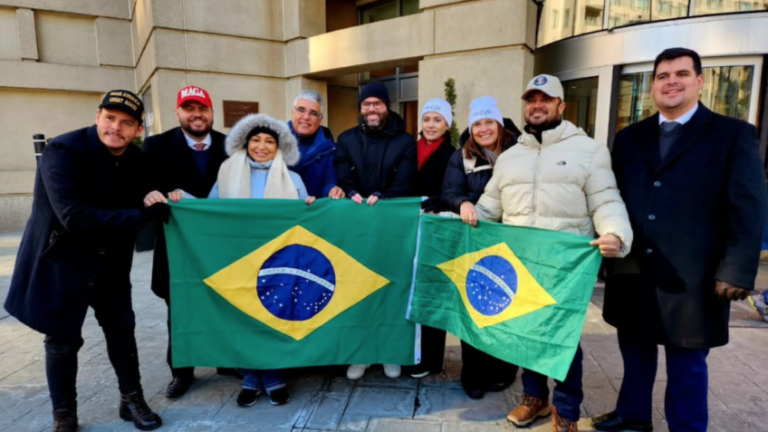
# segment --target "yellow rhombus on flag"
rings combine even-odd
[[[204,282],[235,307],[260,322],[296,340],[302,339],[337,316],[389,283],[387,279],[368,269],[337,247],[302,227],[297,225],[266,244],[207,278]]]
[[[466,254],[436,266],[452,280],[459,292],[465,307],[472,319],[479,328],[495,325],[527,314],[556,303],[555,299],[540,285],[506,243],[500,243],[485,249]]]

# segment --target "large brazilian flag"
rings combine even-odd
[[[350,200],[319,200],[310,206],[299,200],[185,200],[172,206],[172,216],[166,230],[171,279],[172,346],[174,366],[240,367],[261,369],[340,364],[414,364],[417,353],[414,324],[405,319],[412,281],[419,213],[419,199],[387,200],[372,206],[355,204]]]
[[[565,379],[578,345],[588,306],[602,259],[598,248],[589,245],[590,238],[554,231],[481,222],[475,229],[460,220],[424,215],[421,224],[417,269],[409,318],[415,322],[446,330],[473,346],[498,358],[561,380]]]

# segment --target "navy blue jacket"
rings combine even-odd
[[[114,157],[98,139],[96,127],[92,126],[53,138],[44,149],[36,175],[32,213],[24,231],[5,307],[10,314],[33,329],[48,335],[71,337],[79,336],[87,310],[96,290],[130,289],[130,274],[135,236],[142,221],[143,198],[147,191],[142,181],[143,155],[138,147],[130,144],[121,157]]]
[[[207,150],[210,154],[208,160],[208,167],[204,176],[199,171],[194,159],[195,150],[190,148],[180,126],[158,135],[147,138],[144,142],[144,150],[146,161],[146,176],[150,190],[157,190],[165,195],[179,188],[198,198],[206,198],[216,182],[220,166],[227,157],[225,149],[225,135],[214,130],[211,131],[211,147]],[[156,295],[164,299],[169,300],[170,279],[165,236],[162,222],[156,222],[155,227],[155,244],[154,248],[151,289]]]
[[[759,260],[761,242],[768,207],[764,174],[755,127],[744,122],[714,113],[700,104],[697,112],[684,127],[683,135],[662,161],[659,152],[659,116],[655,115],[617,133],[613,151],[613,169],[630,218],[635,238],[628,258],[611,261],[606,284],[604,315],[606,321],[624,332],[662,344],[690,348],[709,348],[725,345],[728,341],[729,302],[717,299],[714,283],[719,280],[748,289],[753,289]]]
[[[331,189],[337,185],[335,162],[336,145],[333,140],[333,135],[327,127],[320,127],[315,135],[314,141],[311,146],[303,146],[299,135],[295,131],[290,120],[288,125],[292,133],[297,139],[301,153],[299,161],[290,169],[300,175],[309,195],[319,198],[327,197]]]
[[[340,134],[337,145],[336,166],[339,184],[349,198],[357,193],[365,198],[377,192],[383,198],[409,197],[415,195],[415,181],[417,170],[416,144],[413,137],[405,131],[405,121],[396,113],[390,111],[387,123],[382,131],[371,131],[361,124]]]

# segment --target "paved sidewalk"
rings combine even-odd
[[[380,368],[374,368],[359,382],[349,382],[344,376],[345,368],[318,368],[292,372],[289,381],[291,400],[286,406],[272,407],[264,397],[252,408],[240,408],[235,404],[240,382],[235,378],[218,376],[213,369],[197,369],[198,379],[189,393],[176,401],[167,400],[163,394],[170,377],[165,361],[166,335],[164,303],[150,292],[151,253],[138,253],[133,261],[134,305],[144,389],[150,404],[164,419],[163,431],[215,432],[254,431],[283,432],[318,431],[405,432],[512,431],[516,429],[505,421],[506,414],[521,398],[522,390],[519,379],[509,391],[488,394],[480,402],[467,399],[459,385],[460,357],[458,340],[449,337],[444,375],[418,380],[404,377],[394,381],[386,378]],[[743,303],[732,307],[731,343],[726,347],[713,350],[709,358],[710,376],[710,431],[749,432],[768,431],[768,327]],[[43,338],[0,310],[0,432],[50,431],[51,413],[44,372]],[[102,333],[91,313],[87,319],[83,332],[85,343],[80,353],[80,367],[78,379],[79,415],[83,431],[131,431],[135,429],[117,417],[118,395],[115,376],[107,357]],[[623,371],[614,330],[601,319],[602,290],[598,288],[591,304],[583,335],[585,400],[582,409],[581,431],[592,431],[586,418],[613,410]],[[5,300],[20,238],[19,233],[0,235],[0,299]],[[667,431],[662,403],[667,376],[662,368],[658,374],[654,397],[656,431]],[[541,420],[528,430],[535,432],[551,431],[550,421]],[[767,267],[758,279],[758,287],[768,287]]]

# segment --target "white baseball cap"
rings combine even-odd
[[[525,92],[523,94],[521,99],[525,100],[531,92],[539,91],[551,97],[556,97],[564,101],[564,92],[563,87],[560,81],[557,77],[545,74],[541,74],[530,80]]]

